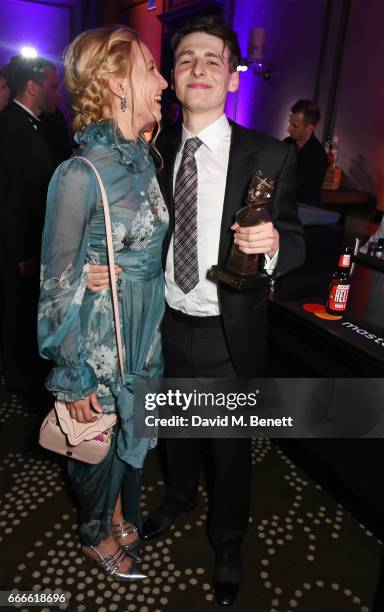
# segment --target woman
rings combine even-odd
[[[121,26],[110,26],[81,33],[68,48],[65,63],[66,84],[73,98],[75,137],[81,148],[76,154],[88,158],[97,167],[106,188],[110,209],[115,258],[121,270],[118,285],[126,375],[124,389],[119,382],[115,335],[110,290],[95,294],[86,290],[88,263],[107,263],[103,207],[93,171],[81,160],[68,160],[59,166],[50,183],[42,250],[42,282],[39,309],[39,338],[41,354],[56,363],[45,385],[57,398],[65,401],[72,418],[82,423],[95,420],[95,412],[117,412],[119,425],[106,458],[95,466],[73,460],[69,461],[69,475],[80,507],[80,535],[85,555],[99,562],[106,572],[121,580],[145,578],[138,568],[138,542],[136,525],[140,524],[139,502],[140,472],[150,440],[136,440],[131,429],[132,387],[135,378],[160,376],[162,367],[158,327],[163,314],[164,293],[161,257],[162,242],[167,228],[168,216],[155,176],[155,168],[141,131],[159,121],[161,94],[168,84],[158,72],[151,53],[131,29]]]

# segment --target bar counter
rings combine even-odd
[[[384,262],[373,262],[368,267],[366,257],[358,257],[346,312],[343,318],[337,321],[322,320],[303,310],[303,303],[314,303],[325,304],[330,277],[336,266],[337,253],[298,270],[276,282],[275,291],[269,302],[269,358],[267,375],[273,377],[334,377],[342,378],[359,377],[380,378],[384,376]],[[337,499],[382,539],[384,535],[384,498],[381,469],[383,453],[383,439],[306,439],[274,440],[282,449],[301,465],[306,472],[319,482]],[[377,397],[378,406],[383,405],[383,397]],[[365,408],[362,397],[361,410]]]
[[[270,299],[270,350],[269,375],[303,377],[307,376],[346,377],[363,376],[368,377],[384,377],[384,262],[379,262],[367,256],[357,256],[347,307],[342,320],[324,320],[303,309],[304,303],[325,304],[327,297],[330,278],[334,269],[330,264],[310,270],[307,266],[276,282],[274,294]]]
[[[321,303],[321,298],[316,297],[305,300],[280,301],[277,297],[270,301],[270,354],[278,350],[279,358],[279,375],[303,377],[309,376],[340,377],[364,376],[369,377],[384,377],[384,331],[363,319],[357,318],[347,313],[341,321],[328,321],[317,318],[314,314],[306,312],[303,308],[304,303]]]

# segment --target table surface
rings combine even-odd
[[[344,315],[343,319],[335,321],[330,321],[317,318],[314,314],[306,312],[302,307],[305,302],[322,303],[320,298],[287,302],[272,300],[270,304],[274,329],[271,333],[272,344],[278,344],[281,349],[306,368],[310,365],[320,376],[384,376],[384,335],[383,330],[349,314]],[[301,372],[298,365],[297,376]]]
[[[328,376],[335,375],[335,369],[340,371],[339,375],[366,376],[384,376],[384,307],[384,269],[371,268],[361,262],[359,257],[353,277],[347,307],[343,319],[334,321],[321,319],[303,309],[305,303],[325,304],[330,275],[329,269],[304,270],[297,271],[290,282],[289,275],[282,283],[277,282],[274,294],[270,301],[272,320],[270,327],[271,344],[276,344],[287,355],[291,355],[298,363],[302,362],[304,370],[311,364],[322,375]]]

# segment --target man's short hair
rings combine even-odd
[[[299,99],[291,108],[291,113],[302,113],[303,115],[304,123],[307,124],[309,123],[316,126],[320,120],[320,110],[316,102],[312,100],[304,99]]]
[[[235,72],[240,61],[241,53],[237,33],[226,23],[224,19],[218,16],[205,16],[188,21],[181,30],[174,35],[171,41],[171,47],[174,52],[184,37],[190,34],[200,32],[206,33],[220,38],[229,51],[229,64],[231,72]]]
[[[46,78],[45,69],[48,68],[56,71],[56,66],[51,62],[41,57],[33,58],[27,58],[20,55],[12,57],[4,67],[5,72],[8,84],[11,90],[13,96],[18,95],[24,92],[27,84],[31,80],[37,84],[42,85]]]

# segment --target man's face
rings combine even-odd
[[[223,112],[228,91],[235,91],[238,87],[238,72],[231,73],[229,63],[229,51],[220,38],[203,32],[197,32],[188,35],[183,38],[175,51],[174,83],[176,94],[184,108],[191,112],[221,116]]]
[[[287,131],[294,141],[295,140],[298,144],[304,143],[310,138],[314,130],[314,126],[309,123],[305,124],[304,119],[303,113],[291,113],[289,119],[289,125]]]
[[[46,77],[42,84],[38,86],[36,97],[36,105],[41,114],[43,112],[48,113],[53,113],[56,109],[60,100],[60,94],[59,89],[60,83],[57,72],[52,68],[45,68],[44,72]]]
[[[7,84],[6,80],[4,78],[0,77],[0,111],[8,104],[10,95],[10,91]]]

